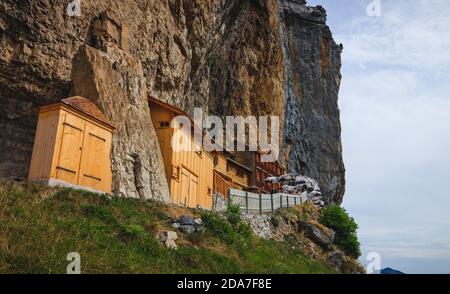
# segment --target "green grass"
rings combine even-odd
[[[179,232],[178,250],[169,250],[162,246],[154,237],[159,229],[170,228],[171,220],[168,206],[154,201],[144,201],[114,197],[110,198],[87,192],[68,189],[48,188],[34,183],[0,182],[0,273],[65,273],[68,262],[65,258],[69,252],[78,252],[81,256],[81,273],[331,273],[335,272],[323,263],[307,259],[300,251],[293,250],[288,244],[256,238],[245,233],[246,228],[219,222],[212,216],[214,224],[206,228],[205,232],[187,236]],[[234,237],[230,240],[226,234],[217,234],[217,225],[225,226]],[[200,215],[200,211],[186,210],[190,213]]]

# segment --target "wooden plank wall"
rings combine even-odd
[[[172,113],[158,105],[151,105],[151,112],[152,122],[154,126],[160,145],[160,149],[162,154],[166,176],[169,183],[171,179],[172,161],[172,157],[171,140],[174,130],[170,126],[165,128],[160,127],[160,121],[166,121],[170,122],[174,116]]]
[[[159,105],[151,104],[151,110],[152,119],[158,138],[163,158],[166,175],[168,180],[173,203],[180,205],[186,205],[190,207],[195,207],[199,205],[206,208],[212,208],[213,170],[213,159],[210,153],[203,151],[200,153],[195,152],[195,143],[192,133],[182,134],[183,139],[190,139],[191,151],[175,151],[172,147],[172,139],[174,132],[174,128],[160,126],[160,121],[166,121],[170,122],[177,114]]]
[[[59,123],[59,111],[46,111],[40,113],[37,126],[35,139],[29,173],[29,179],[34,180],[49,179],[52,171],[52,164],[53,160],[57,134],[57,130]]]
[[[111,193],[112,171],[111,173],[110,153],[112,133],[97,123],[76,112],[56,106],[40,111],[29,175],[29,180],[46,180],[53,179],[76,185],[90,188],[107,193]]]
[[[194,138],[192,138],[190,133],[187,134],[183,134],[184,139],[188,140],[191,136],[191,151],[173,151],[172,156],[172,167],[179,168],[180,174],[183,169],[185,169],[198,178],[198,187],[196,195],[189,195],[191,200],[187,202],[187,206],[194,207],[198,204],[206,208],[212,208],[213,171],[213,159],[210,153],[203,151],[199,153],[195,151],[195,145]],[[185,204],[185,196],[182,190],[184,190],[182,179],[180,176],[178,180],[173,178],[171,180],[171,192],[174,196],[175,201],[179,201],[178,204]],[[192,200],[194,198],[198,199],[195,201]]]
[[[216,163],[214,170],[219,174],[222,179],[216,178],[214,187],[215,191],[222,194],[227,198],[227,188],[229,187],[243,189],[247,189],[249,186],[249,172],[243,170],[243,176],[238,176],[238,166],[231,162],[228,162],[226,156],[221,153],[217,155]],[[222,181],[226,181],[226,187],[223,186]]]

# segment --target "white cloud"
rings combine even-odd
[[[427,264],[427,270],[433,271],[432,264],[436,264],[435,270],[450,272],[450,218],[447,211],[450,206],[450,194],[447,187],[450,176],[450,68],[450,0],[382,0],[382,18],[369,18],[363,9],[368,1],[356,1],[354,6],[346,5],[349,9],[359,9],[350,13],[353,17],[329,16],[337,22],[332,28],[336,41],[344,43],[343,60],[343,76],[340,99],[344,156],[347,172],[347,190],[343,204],[356,219],[360,226],[359,233],[364,252],[377,251],[382,255],[384,266],[403,268],[398,262],[415,261],[408,264],[407,270],[411,272],[422,272],[421,264]],[[333,5],[324,3],[329,15],[333,13]]]
[[[437,74],[447,71],[450,65],[450,39],[448,35],[450,31],[450,2],[446,0],[386,0],[382,1],[382,17],[370,17],[363,15],[343,24],[335,38],[340,42],[344,43],[345,50],[344,57],[344,64],[357,64],[362,67],[372,65],[379,65],[398,66],[422,72],[431,71]]]
[[[450,205],[450,136],[450,20],[450,0],[382,0],[382,17],[372,18],[366,14],[366,6],[373,0],[308,0],[311,5],[322,4],[327,10],[329,22],[335,41],[344,45],[342,72],[343,76],[339,102],[341,110],[342,135],[347,183],[344,205],[360,226],[359,233],[363,252],[377,251],[381,254],[384,266],[394,267],[412,273],[450,273],[450,217],[447,212]]]

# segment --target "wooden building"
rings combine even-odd
[[[251,152],[252,156],[253,168],[254,171],[250,180],[250,188],[253,192],[260,193],[271,193],[280,189],[281,187],[277,184],[266,182],[265,179],[272,177],[279,177],[285,173],[285,169],[280,165],[278,161],[272,162],[261,162],[261,155],[264,154],[261,150],[257,152]]]
[[[42,181],[50,185],[58,185],[80,187],[98,192],[110,193],[112,178],[110,158],[110,154],[113,126],[95,104],[83,97],[76,96],[65,99],[58,103],[39,108],[39,116],[29,174],[29,180]]]
[[[227,189],[232,188],[239,189],[256,193],[261,193],[268,194],[281,189],[279,184],[267,182],[265,180],[270,177],[277,177],[283,175],[285,171],[278,161],[272,162],[262,162],[261,157],[264,153],[263,151],[236,151],[232,152],[225,152],[223,158],[219,158],[219,165],[215,167],[215,191],[219,191],[221,195],[227,196]],[[223,169],[224,163],[220,164],[220,161],[224,162],[226,161],[228,169]],[[216,174],[220,175],[223,178],[216,181]]]
[[[163,158],[165,171],[173,203],[190,207],[196,207],[199,205],[205,208],[212,208],[213,175],[213,155],[203,150],[203,145],[195,141],[194,134],[195,126],[189,115],[181,109],[161,101],[153,97],[149,97],[152,121],[154,125],[160,145]],[[191,121],[192,129],[185,133],[177,131],[181,141],[190,142],[190,151],[179,151],[172,149],[172,139],[176,130],[170,126],[172,121],[176,116],[184,116]],[[195,148],[201,145],[200,151]]]
[[[243,190],[248,190],[249,186],[249,181],[251,176],[253,172],[251,168],[244,163],[246,162],[239,161],[233,153],[228,152],[224,151],[225,152],[217,152],[214,156],[214,192],[226,198],[228,195],[228,189],[231,188]]]

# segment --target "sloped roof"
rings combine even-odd
[[[225,158],[230,162],[236,165],[249,172],[253,172],[253,169],[238,161],[237,161],[234,159],[230,157]]]
[[[151,95],[148,95],[148,102],[151,104],[155,104],[160,106],[179,115],[187,117],[190,121],[191,125],[195,132],[202,132],[202,136],[206,134],[205,133],[199,126],[197,126],[191,116],[185,111],[175,106],[168,103],[162,101],[155,97]],[[214,145],[218,146],[214,141],[213,145]]]
[[[79,96],[75,96],[67,98],[61,100],[64,104],[68,105],[88,115],[98,120],[111,126],[113,126],[112,124],[103,112],[91,101],[83,97]]]
[[[163,107],[177,114],[187,116],[191,121],[192,119],[188,113],[180,108],[176,106],[172,105],[157,98],[151,95],[148,95],[148,101],[151,103],[153,103]]]

